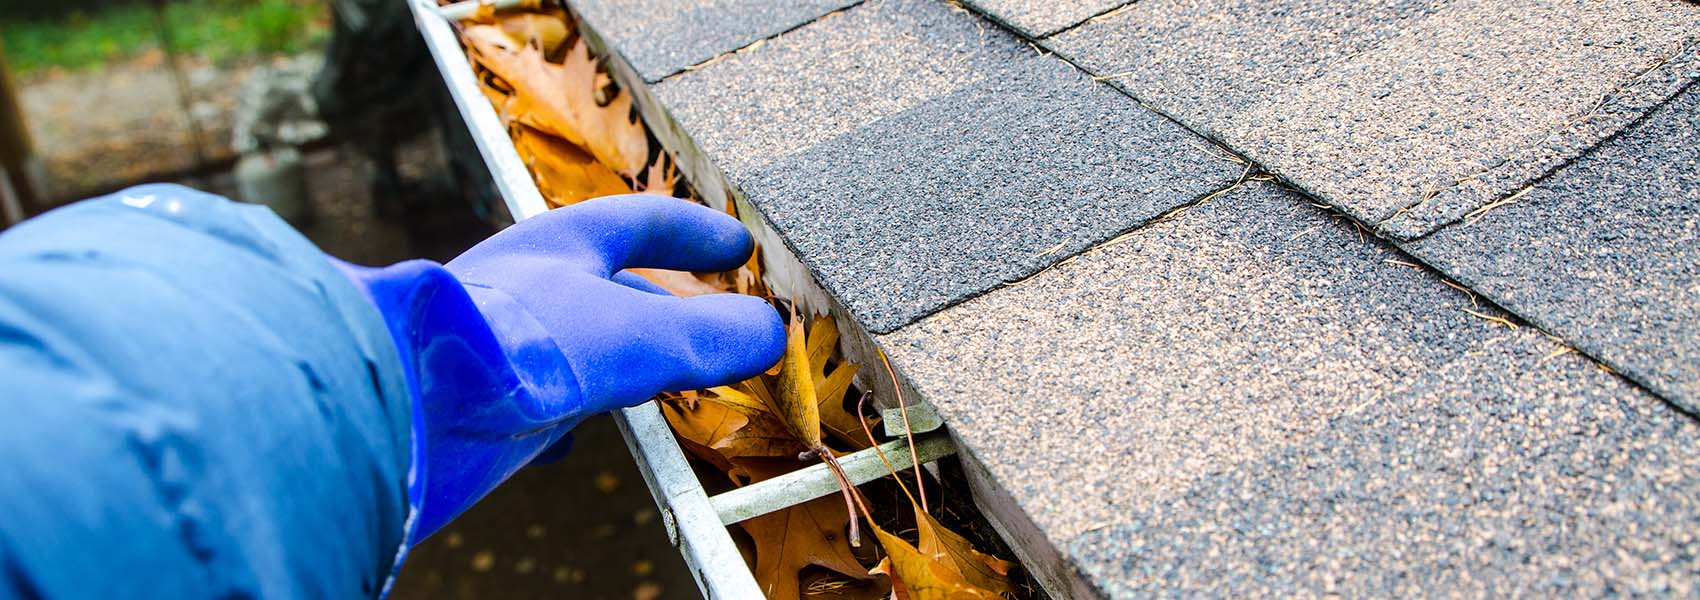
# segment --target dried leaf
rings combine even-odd
[[[999,594],[1004,594],[1013,592],[1006,576],[1014,564],[977,551],[971,542],[945,527],[929,514],[912,505],[917,515],[920,552],[942,562],[949,562],[971,585]]]
[[[664,151],[658,153],[654,162],[649,165],[635,187],[635,191],[666,195],[674,195],[679,178],[678,171],[673,165],[669,154]]]
[[[731,471],[731,460],[750,457],[765,458],[779,457],[794,461],[796,456],[806,448],[796,441],[782,423],[763,407],[758,406],[754,409],[715,393],[701,397],[693,408],[677,402],[663,404],[664,413],[680,438],[711,452],[712,456],[702,456],[711,463]]]
[[[815,565],[858,579],[866,579],[870,577],[852,553],[843,531],[850,518],[844,505],[829,496],[773,513],[744,521],[739,525],[751,535],[756,544],[756,564],[753,573],[768,599],[788,599],[800,598],[800,572],[805,567]],[[740,461],[757,481],[784,474],[790,469],[784,462]]]
[[[513,128],[512,135],[518,154],[531,171],[540,191],[553,206],[564,206],[602,196],[628,193],[630,189],[622,178],[578,147],[529,127],[518,125]]]
[[[836,350],[839,333],[835,320],[829,315],[817,318],[809,329],[806,343],[811,378],[815,386],[820,420],[827,433],[859,450],[869,446],[860,418],[844,409],[843,402],[859,366],[847,363],[838,366],[828,375],[825,368],[832,354]]]
[[[817,388],[821,423],[824,430],[835,438],[849,445],[857,451],[871,446],[864,432],[861,418],[844,409],[844,401],[855,374],[859,369],[859,365],[851,363],[844,363],[835,368]],[[871,428],[878,423],[878,417],[869,418],[868,426]]]
[[[1000,598],[997,594],[974,586],[964,579],[960,573],[924,554],[906,541],[875,526],[873,530],[882,547],[887,553],[887,557],[868,573],[888,575],[897,598],[909,600],[955,600]]]
[[[607,77],[600,74],[584,40],[577,40],[567,51],[561,65],[549,62],[540,48],[517,43],[499,28],[489,25],[475,25],[464,28],[464,38],[472,50],[472,58],[513,87],[513,92],[500,108],[506,118],[559,137],[583,148],[623,177],[635,178],[648,162],[648,141],[643,126],[633,118],[633,101],[630,93],[618,93],[604,104],[597,102],[598,90],[607,87]]]
[[[919,548],[875,526],[874,533],[889,556],[870,572],[889,575],[898,597],[916,600],[979,598],[998,598],[1013,591],[1006,576],[1013,564],[980,552],[969,541],[945,527],[915,504],[911,503],[917,522]]]
[[[811,449],[824,447],[821,437],[819,403],[814,384],[810,376],[810,364],[803,324],[793,306],[787,326],[787,341],[770,406],[772,410],[798,440]]]
[[[725,293],[726,290],[705,282],[692,273],[660,269],[632,268],[627,270],[645,278],[676,296],[683,297],[689,297],[708,294]]]
[[[541,49],[546,56],[554,53],[567,39],[569,33],[564,15],[554,11],[547,13],[528,12],[510,13],[497,17],[496,24],[510,39],[521,45],[533,45]]]

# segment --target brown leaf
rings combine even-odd
[[[780,511],[746,520],[739,525],[752,536],[756,546],[756,564],[753,573],[768,599],[788,600],[800,597],[799,574],[804,567],[815,565],[858,579],[868,579],[868,575],[852,553],[844,533],[844,528],[849,519],[845,506],[836,498],[828,496]],[[790,466],[783,461],[741,461],[757,481],[780,475],[788,471]]]
[[[795,461],[795,457],[806,449],[794,439],[782,423],[762,406],[756,405],[752,408],[745,395],[725,396],[732,391],[728,388],[717,388],[700,397],[693,408],[681,402],[663,403],[664,413],[680,439],[691,443],[712,454],[699,456],[726,471],[733,470],[731,460],[749,457],[780,457]]]
[[[679,175],[667,152],[663,151],[657,154],[655,161],[648,166],[634,188],[635,191],[664,195],[673,195],[677,186]]]
[[[834,319],[829,315],[817,318],[809,329],[806,347],[810,366],[810,376],[815,385],[821,423],[827,433],[859,450],[870,446],[860,418],[844,409],[844,401],[859,365],[848,363],[840,365],[827,374],[825,368],[832,354],[836,350],[839,332]],[[875,419],[869,423],[870,428],[877,423]]]
[[[860,417],[844,409],[844,400],[859,365],[851,363],[844,363],[835,368],[817,388],[817,393],[821,423],[824,430],[856,450],[871,447]],[[868,426],[871,430],[880,420],[875,417],[869,419]]]
[[[553,206],[565,206],[597,197],[628,193],[630,189],[622,178],[578,147],[557,138],[523,125],[515,125],[511,132],[518,154],[531,171],[541,193]]]
[[[704,281],[693,273],[660,269],[631,268],[627,270],[639,275],[661,287],[676,296],[687,297],[709,294],[725,293],[725,290]]]
[[[567,142],[586,148],[598,160],[624,177],[635,178],[644,168],[648,159],[648,141],[642,124],[634,119],[632,94],[620,92],[603,105],[597,102],[598,90],[607,86],[607,77],[601,74],[583,39],[578,40],[569,48],[560,64],[549,63],[541,49],[531,45],[517,43],[499,28],[489,25],[473,25],[463,29],[464,38],[471,49],[473,59],[512,86],[513,92],[499,109],[511,120],[563,138]]]

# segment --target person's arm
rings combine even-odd
[[[370,597],[383,594],[409,543],[422,539],[558,440],[583,416],[640,401],[663,389],[711,384],[756,373],[776,360],[782,344],[777,316],[755,297],[674,298],[618,272],[628,266],[723,269],[749,253],[747,234],[729,218],[681,201],[644,196],[602,200],[544,215],[501,233],[446,266],[417,261],[375,270],[334,263],[268,211],[173,186],[144,186],[56,211],[0,234],[0,565],[0,597]]]

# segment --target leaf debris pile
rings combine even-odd
[[[809,319],[781,300],[782,313],[787,313],[787,348],[780,363],[760,376],[728,386],[663,394],[658,401],[681,446],[692,456],[725,475],[730,486],[749,485],[788,473],[820,458],[839,476],[844,498],[823,497],[737,524],[753,541],[752,571],[769,599],[813,598],[931,600],[1001,597],[1012,592],[1006,575],[1013,564],[979,552],[969,541],[938,523],[900,481],[916,523],[914,543],[879,528],[862,495],[845,478],[834,457],[873,446],[877,417],[866,417],[843,406],[860,365],[835,359],[840,331],[830,315]],[[551,208],[602,196],[638,192],[690,197],[671,156],[652,139],[636,111],[632,94],[620,88],[577,30],[575,18],[559,4],[535,0],[518,10],[497,12],[490,3],[457,25],[481,90],[498,112],[518,152]],[[759,248],[747,264],[729,273],[687,273],[650,269],[632,270],[680,297],[723,292],[770,296],[762,279]],[[859,547],[858,511],[866,519],[879,549]]]

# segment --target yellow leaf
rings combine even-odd
[[[992,591],[975,587],[954,570],[922,552],[902,539],[876,526],[871,526],[887,556],[870,574],[884,574],[890,577],[897,597],[912,600],[946,600],[992,599],[1001,597]]]
[[[914,506],[917,515],[920,553],[942,562],[948,562],[971,585],[999,594],[1011,593],[1012,589],[1006,577],[1013,564],[980,552],[974,548],[971,542],[940,524],[935,518]]]
[[[780,365],[775,393],[771,401],[772,410],[798,440],[811,449],[823,448],[820,429],[819,402],[810,373],[810,365],[802,321],[792,306],[787,325],[787,343]]]
[[[919,548],[896,536],[874,527],[875,534],[889,557],[871,572],[889,575],[899,597],[915,600],[928,600],[974,598],[998,598],[1013,591],[1006,576],[1013,564],[980,552],[969,541],[945,527],[915,504],[910,503],[916,517]]]
[[[848,391],[859,365],[851,363],[838,365],[817,387],[821,425],[835,437],[851,445],[853,449],[859,450],[870,446],[860,418],[845,409],[843,401]],[[875,418],[870,420],[868,425],[871,429],[879,421]]]

